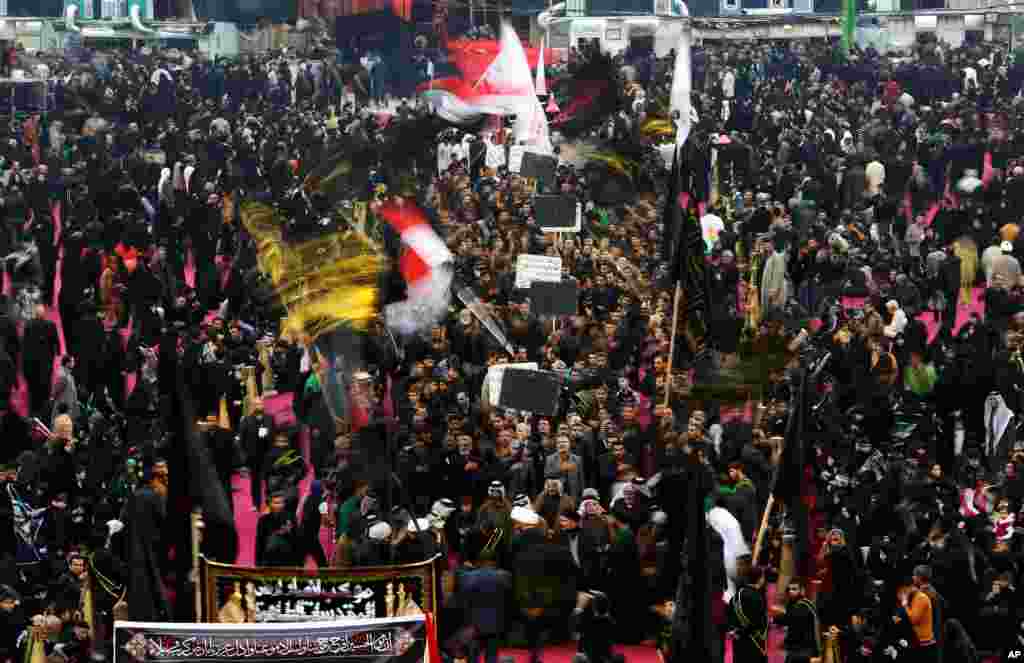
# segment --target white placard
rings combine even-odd
[[[528,362],[526,363],[496,364],[488,368],[483,387],[484,396],[492,407],[498,407],[504,373],[506,369],[539,370],[538,364],[534,362]]]
[[[520,173],[523,160],[526,150],[525,146],[514,145],[510,147],[509,156],[509,172],[514,173]]]
[[[521,254],[517,257],[516,270],[516,277],[515,288],[520,289],[528,289],[533,281],[552,282],[560,282],[562,277],[562,258],[537,255]]]
[[[582,217],[582,204],[577,201],[576,208],[575,223],[573,228],[564,227],[556,228],[541,227],[542,232],[549,233],[560,233],[575,232],[577,233],[581,231]]]

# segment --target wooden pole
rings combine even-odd
[[[664,406],[668,408],[672,386],[672,378],[673,362],[676,344],[680,303],[682,296],[682,288],[681,281],[677,281],[675,289],[672,320],[672,333],[670,339],[670,343],[669,354],[667,364],[666,387]]]
[[[203,523],[202,510],[196,507],[191,514],[192,554],[192,563],[193,585],[195,612],[197,622],[203,622],[202,588],[201,585],[202,582],[200,568],[201,542]]]
[[[243,369],[245,378],[246,390],[246,395],[244,401],[243,411],[245,416],[251,416],[254,410],[254,402],[260,398],[256,377],[256,366],[248,366]]]
[[[752,565],[756,566],[758,562],[760,552],[762,548],[769,518],[774,506],[774,495],[770,495],[764,510],[759,529],[756,536],[755,544],[752,556]]]

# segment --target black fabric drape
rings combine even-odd
[[[713,628],[711,603],[718,595],[712,586],[711,539],[704,508],[705,502],[712,490],[713,482],[709,468],[691,456],[682,471],[672,477],[670,490],[677,499],[670,517],[670,565],[678,565],[678,583],[671,632],[669,663],[682,663],[686,661],[713,661]]]
[[[809,527],[807,510],[803,500],[805,489],[805,470],[808,450],[806,416],[807,392],[810,379],[805,370],[792,375],[793,387],[783,452],[773,480],[772,493],[777,501],[784,505],[795,529],[793,547],[795,569],[797,577],[807,577],[809,568]]]
[[[191,568],[191,512],[197,507],[202,509],[205,527],[202,550],[207,559],[228,563],[235,562],[238,549],[238,538],[228,494],[220,480],[211,452],[201,440],[194,429],[195,409],[185,385],[183,372],[178,357],[178,336],[172,332],[164,335],[160,343],[159,382],[170,439],[163,451],[169,471],[168,514],[165,530],[168,547],[174,547],[178,598],[191,596],[189,577]],[[176,608],[176,617],[185,621],[194,620],[192,601],[178,600]]]

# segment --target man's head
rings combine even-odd
[[[917,565],[913,571],[913,583],[915,587],[920,588],[925,587],[930,584],[932,572],[930,567],[926,565]]]
[[[282,513],[285,508],[286,501],[284,493],[277,492],[272,495],[270,501],[270,509],[271,513]]]
[[[545,493],[551,496],[561,495],[562,487],[561,479],[556,476],[549,476],[545,482]]]
[[[84,558],[81,555],[75,554],[69,558],[69,570],[71,574],[77,578],[81,578],[85,572],[86,566]]]
[[[162,459],[157,459],[154,463],[152,473],[154,480],[167,484],[169,476],[169,470],[167,461]]]
[[[569,455],[571,449],[569,437],[564,435],[560,435],[557,440],[557,450],[561,457],[566,457]]]
[[[8,585],[0,585],[0,612],[5,612],[9,613],[14,611],[20,604],[20,596],[15,589]]]
[[[53,434],[54,440],[65,444],[69,442],[73,439],[73,423],[71,417],[66,414],[61,414],[55,418]]]
[[[624,461],[626,452],[625,447],[623,443],[620,439],[616,439],[611,442],[612,446],[612,450],[615,460],[620,463]]]
[[[805,588],[804,583],[800,578],[795,578],[790,581],[787,587],[787,597],[789,601],[796,601],[805,597]]]
[[[580,516],[577,512],[570,509],[562,512],[559,517],[559,527],[561,531],[566,532],[577,530],[579,527]]]

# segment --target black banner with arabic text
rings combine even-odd
[[[344,661],[352,663],[424,663],[429,649],[428,622],[425,616],[350,622],[283,624],[199,624],[116,622],[114,628],[114,663],[174,663],[188,661],[193,663],[243,660],[252,662],[321,661]]]
[[[203,560],[204,622],[295,623],[348,621],[362,619],[414,617],[425,612],[438,613],[437,557],[419,563],[376,567],[353,567],[345,569],[319,569],[315,571],[302,568],[261,567],[255,568],[222,564]]]

